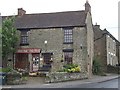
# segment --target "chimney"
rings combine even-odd
[[[27,11],[23,10],[23,8],[18,8],[18,16],[22,16],[26,14],[26,12]]]
[[[96,28],[100,29],[100,25],[97,24],[97,23],[93,26]]]
[[[89,0],[86,0],[85,7],[85,12],[90,12],[91,14],[91,7],[88,1]]]

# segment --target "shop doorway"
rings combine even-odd
[[[40,61],[39,55],[41,54],[32,54],[32,63],[33,61],[32,66],[32,71],[35,72],[39,70],[39,59]]]

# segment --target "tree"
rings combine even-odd
[[[2,30],[0,25],[0,68],[2,65]]]
[[[12,54],[10,53],[14,54],[16,49],[15,50],[15,46],[18,40],[17,33],[17,31],[15,27],[14,26],[15,21],[15,17],[7,17],[3,20],[2,25],[2,57],[3,67],[6,67],[7,65],[7,61],[9,54]]]
[[[2,16],[0,16],[0,68],[2,65]]]

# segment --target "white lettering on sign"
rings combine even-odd
[[[18,49],[16,53],[40,53],[40,49],[36,48],[20,48],[22,49]]]

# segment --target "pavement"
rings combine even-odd
[[[91,78],[82,80],[69,81],[56,83],[50,83],[46,84],[44,83],[40,83],[42,79],[43,81],[43,79],[38,78],[40,77],[31,77],[29,78],[27,83],[22,85],[3,85],[2,88],[59,88],[64,87],[68,85],[84,84],[93,83],[104,82],[110,80],[115,79],[119,77],[120,77],[120,75],[116,74],[107,74],[107,76],[97,76],[93,75]]]

